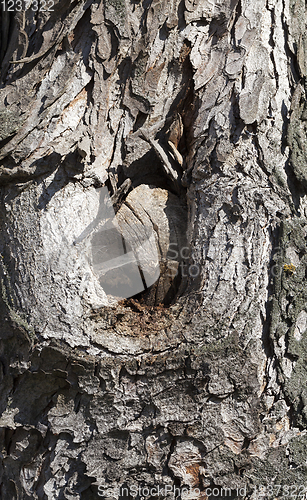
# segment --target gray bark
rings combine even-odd
[[[186,0],[182,1],[82,0],[57,2],[51,12],[1,13],[0,164],[0,307],[1,445],[0,490],[3,498],[52,500],[135,497],[154,496],[153,486],[162,498],[223,498],[228,487],[233,498],[307,497],[307,421],[306,362],[307,344],[306,267],[307,212],[306,71],[306,9],[304,0]],[[125,286],[123,273],[108,274],[92,252],[103,243],[103,217],[109,204],[101,196],[103,186],[109,190],[120,229],[130,243],[152,237],[150,249],[138,258],[148,266],[154,261],[154,248],[159,253],[160,277],[151,288],[133,298],[108,293],[109,283],[118,280],[118,290]],[[168,254],[171,242],[181,252],[174,259]],[[149,277],[157,271],[153,264]]]

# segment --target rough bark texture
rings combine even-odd
[[[124,498],[118,488],[150,487],[200,489],[198,496],[205,499],[215,487],[215,498],[224,498],[222,488],[231,488],[231,498],[274,498],[307,492],[307,370],[307,313],[305,284],[307,273],[307,168],[305,59],[306,45],[306,17],[304,0],[108,0],[64,2],[55,3],[53,12],[2,13],[0,113],[1,161],[0,281],[1,289],[0,397],[2,462],[0,468],[1,496],[8,499],[63,499]],[[158,285],[136,298],[116,302],[108,297],[89,258],[92,230],[100,208],[99,188],[105,184],[116,201],[118,215],[150,224],[165,263],[169,241],[190,247],[175,263],[184,265],[174,281],[162,270]],[[174,498],[173,489],[158,496]],[[193,265],[200,273],[183,272]]]

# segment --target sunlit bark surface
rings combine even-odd
[[[0,381],[1,440],[0,491],[4,499],[67,499],[120,498],[137,496],[186,499],[190,490],[198,498],[224,498],[226,487],[230,498],[277,498],[307,492],[307,397],[306,382],[307,330],[306,253],[307,229],[307,121],[305,77],[306,25],[304,0],[106,0],[71,2],[62,0],[46,11],[32,2],[25,12],[1,12],[0,165]],[[156,273],[154,248],[158,248],[160,276],[153,286],[132,298],[123,292],[126,274],[114,271],[102,280],[104,269],[93,250],[103,242],[101,215],[108,202],[100,194],[107,187],[119,226],[132,249],[134,239],[147,240],[141,256],[152,276]]]

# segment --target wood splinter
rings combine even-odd
[[[176,190],[179,195],[180,192],[180,181],[178,172],[173,168],[168,158],[166,153],[160,144],[155,140],[149,137],[145,131],[141,131],[140,134],[146,142],[150,143],[162,163],[163,168],[167,176],[172,180]]]

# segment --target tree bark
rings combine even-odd
[[[1,385],[0,408],[1,445],[0,490],[3,498],[41,500],[141,497],[182,498],[253,498],[307,497],[307,394],[306,390],[307,316],[305,282],[307,270],[306,241],[307,237],[306,46],[306,9],[304,0],[144,0],[85,0],[28,4],[26,11],[1,12],[0,164],[0,299],[1,321],[0,362]],[[106,239],[106,215],[111,205],[105,194],[110,196],[118,226],[135,256],[134,241],[149,241],[136,267],[148,289],[123,292],[135,278],[114,267],[107,271],[99,255]],[[155,276],[155,251],[159,256],[160,276],[152,286],[146,275]]]

